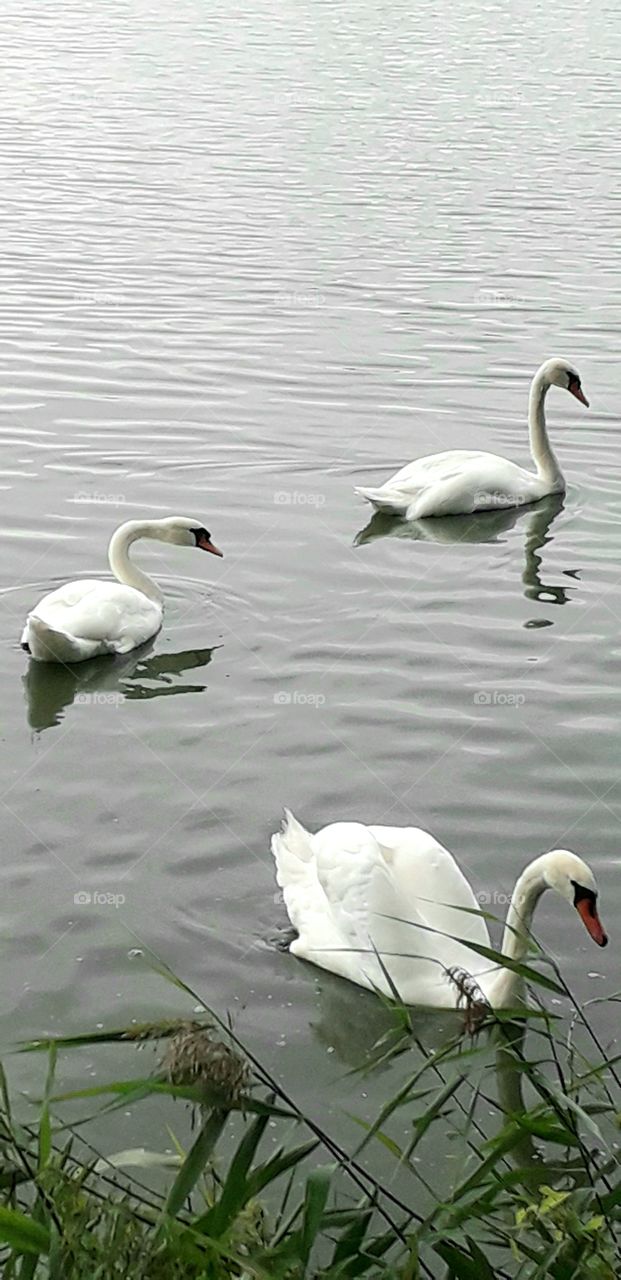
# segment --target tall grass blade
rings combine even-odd
[[[49,1162],[52,1149],[52,1142],[50,1112],[50,1102],[55,1074],[57,1055],[56,1045],[52,1042],[49,1047],[49,1053],[48,1070],[45,1085],[44,1095],[42,1103],[39,1130],[38,1168],[40,1173]]]
[[[474,1257],[470,1251],[468,1253],[460,1246],[447,1240],[434,1244],[434,1250],[449,1267],[456,1280],[496,1280],[496,1274],[479,1249],[478,1257]]]
[[[240,1143],[234,1155],[218,1201],[196,1224],[196,1229],[216,1240],[225,1232],[232,1219],[248,1200],[250,1193],[247,1175],[268,1122],[267,1117],[258,1117],[252,1124]]]
[[[21,1211],[4,1206],[0,1206],[0,1240],[5,1241],[17,1254],[30,1253],[46,1255],[49,1251],[50,1245],[50,1235],[48,1230],[43,1226]]]
[[[331,1165],[315,1170],[309,1174],[306,1184],[300,1250],[304,1276],[309,1263],[311,1253],[320,1229],[322,1218],[325,1208],[335,1167]]]
[[[228,1119],[229,1112],[214,1110],[208,1115],[175,1180],[166,1199],[163,1212],[174,1219],[195,1187],[211,1156]]]

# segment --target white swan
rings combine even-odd
[[[104,654],[124,654],[141,645],[157,633],[162,624],[163,598],[156,584],[130,561],[128,552],[131,545],[140,538],[149,538],[171,544],[197,548],[222,556],[199,520],[177,516],[149,521],[127,521],[117,529],[109,543],[108,560],[117,583],[98,580],[75,580],[46,595],[28,615],[21,640],[22,647],[36,660],[73,663]]]
[[[402,468],[379,488],[358,487],[354,491],[369,501],[376,510],[403,516],[409,520],[470,513],[494,508],[519,506],[535,502],[549,494],[564,492],[566,483],[549,441],[545,420],[544,403],[548,389],[553,385],[566,389],[588,408],[588,402],[582,390],[580,376],[568,361],[556,358],[545,361],[532,380],[529,403],[529,430],[531,454],[537,470],[532,473],[497,455],[478,451],[452,450],[420,458]]]
[[[368,827],[358,823],[334,823],[312,835],[286,809],[283,832],[272,836],[272,850],[289,917],[298,934],[290,948],[292,953],[365,987],[393,995],[387,973],[405,1003],[438,1007],[455,1007],[460,993],[446,971],[455,967],[472,975],[486,1000],[494,1007],[514,1007],[521,998],[521,976],[475,952],[456,939],[490,947],[488,930],[475,895],[452,855],[429,834],[417,828]],[[546,888],[554,889],[577,909],[596,944],[606,946],[607,938],[597,914],[597,886],[589,867],[571,851],[556,850],[537,857],[519,876],[510,902],[501,953],[510,960],[519,961],[527,951],[529,929],[536,904]]]

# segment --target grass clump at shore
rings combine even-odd
[[[542,983],[565,995],[574,1007],[570,1021],[551,1015],[538,1000],[519,1022],[489,1013],[485,1023],[468,1019],[445,1045],[430,1051],[418,1039],[408,1010],[395,1008],[390,1031],[372,1057],[372,1066],[396,1059],[403,1080],[372,1122],[351,1116],[360,1137],[346,1150],[297,1104],[214,1014],[206,1021],[181,1021],[29,1044],[23,1050],[47,1054],[47,1070],[34,1125],[16,1118],[5,1076],[0,1076],[0,1257],[5,1280],[109,1280],[119,1276],[147,1280],[205,1277],[209,1280],[380,1280],[617,1280],[621,1273],[621,1173],[618,1150],[621,1086],[616,1064],[558,974]],[[194,1127],[185,1150],[168,1155],[133,1150],[116,1157],[102,1155],[89,1140],[89,1124],[147,1098],[180,1099],[192,1107]],[[57,1056],[84,1045],[151,1041],[158,1047],[153,1073],[57,1094]],[[67,1119],[81,1100],[98,1109],[83,1118]],[[450,1143],[450,1171],[434,1157]],[[144,1171],[157,1166],[156,1187]],[[374,1151],[382,1172],[372,1172]]]

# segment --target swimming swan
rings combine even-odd
[[[124,522],[113,535],[108,548],[109,565],[118,582],[82,579],[70,582],[45,596],[28,616],[21,639],[21,646],[36,660],[74,663],[105,654],[124,654],[141,645],[157,633],[163,622],[163,598],[156,584],[129,559],[129,548],[137,539],[148,538],[171,544],[202,549],[219,556],[223,554],[211,541],[211,537],[199,520],[176,516],[157,520]]]
[[[580,376],[568,361],[556,358],[545,361],[532,380],[529,402],[529,430],[531,454],[537,470],[534,474],[495,454],[475,451],[453,450],[423,457],[405,466],[377,489],[360,487],[354,491],[369,501],[376,510],[403,516],[409,520],[438,516],[465,514],[501,507],[519,506],[535,502],[549,494],[565,492],[565,480],[548,438],[544,408],[545,398],[551,385],[564,388],[587,407],[589,403],[582,390]]]
[[[459,993],[446,971],[455,967],[472,975],[484,998],[494,1007],[514,1007],[521,1000],[521,976],[466,947],[459,938],[487,948],[491,946],[487,928],[474,892],[450,852],[422,829],[334,823],[312,835],[286,809],[283,831],[272,837],[272,850],[289,917],[298,935],[289,948],[292,953],[362,986],[394,995],[384,969],[406,1004],[456,1008]],[[510,901],[501,951],[509,960],[520,961],[527,951],[529,930],[536,904],[544,891],[551,887],[577,909],[592,939],[602,947],[608,940],[597,913],[597,886],[590,868],[571,851],[555,850],[534,859],[519,876]]]

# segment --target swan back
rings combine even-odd
[[[489,947],[489,935],[471,888],[449,852],[424,831],[414,828],[367,827],[359,823],[336,823],[311,836],[293,816],[286,813],[284,830],[272,838],[272,849],[289,916],[299,935],[291,947],[293,953],[360,984],[393,996],[395,987],[404,1002],[450,1007],[455,1005],[455,993],[446,976],[447,968],[458,967],[476,973],[489,966],[487,961],[455,939],[461,938]]]

